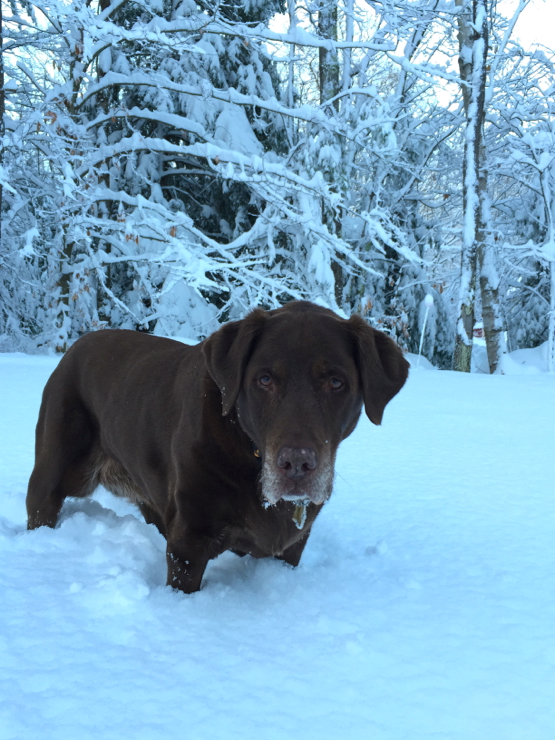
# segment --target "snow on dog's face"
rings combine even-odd
[[[263,498],[272,505],[282,499],[323,504],[332,493],[336,452],[340,442],[355,429],[364,400],[367,414],[373,422],[379,424],[385,405],[404,383],[408,366],[397,346],[386,336],[372,329],[358,316],[345,321],[325,308],[314,310],[314,305],[298,302],[270,312],[255,310],[244,320],[226,325],[205,343],[204,350],[209,372],[221,389],[224,416],[235,408],[240,425],[252,441],[262,460],[261,488]]]

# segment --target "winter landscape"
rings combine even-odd
[[[389,334],[406,350],[417,353],[427,313],[422,352],[436,367],[469,371],[474,322],[482,321],[492,373],[503,355],[505,336],[512,351],[549,342],[548,364],[555,370],[555,180],[554,57],[551,45],[552,7],[542,0],[370,0],[296,2],[253,0],[233,5],[212,2],[129,0],[14,0],[3,16],[0,112],[0,211],[2,215],[0,254],[0,351],[62,352],[82,333],[104,327],[118,327],[199,340],[212,333],[223,320],[242,318],[253,306],[276,307],[291,299],[309,299],[349,316],[355,311]],[[426,312],[426,295],[434,300]]]
[[[0,354],[1,417],[0,513],[0,740],[141,739],[180,737],[188,740],[297,738],[367,740],[548,740],[555,735],[555,547],[555,502],[551,467],[554,445],[555,377],[545,372],[545,347],[517,354],[505,375],[440,372],[414,360],[408,384],[387,408],[382,427],[373,427],[365,417],[339,451],[335,492],[317,522],[299,568],[225,554],[209,566],[201,592],[188,597],[166,588],[165,542],[154,526],[145,524],[137,509],[99,489],[93,500],[66,502],[59,528],[25,531],[24,497],[33,459],[33,432],[43,386],[57,358]]]
[[[539,0],[243,0],[9,0],[0,12],[0,740],[282,740],[553,740],[555,736],[555,492],[551,465],[555,447],[555,61],[552,42],[553,4]],[[82,335],[107,328],[129,329],[195,344],[256,307],[270,309],[305,298],[348,318],[355,313],[394,339],[411,360],[411,376],[376,428],[365,417],[339,450],[334,493],[317,521],[299,567],[226,553],[210,563],[200,592],[187,596],[166,587],[165,540],[136,508],[101,488],[88,500],[67,499],[57,528],[26,531],[25,494],[33,462],[33,437],[43,386],[64,353]]]

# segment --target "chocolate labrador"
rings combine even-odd
[[[227,550],[258,557],[272,556],[297,566],[317,515],[332,492],[335,456],[339,443],[355,429],[363,404],[372,423],[380,424],[384,408],[406,381],[409,365],[394,342],[356,315],[346,321],[324,308],[302,300],[272,311],[254,310],[243,320],[229,322],[197,346],[190,347],[172,340],[125,330],[106,330],[88,334],[77,341],[65,355],[45,386],[36,432],[36,460],[27,495],[28,529],[55,525],[65,497],[87,497],[99,484],[137,504],[148,523],[154,523],[167,540],[168,585],[188,593],[198,591],[208,561]]]

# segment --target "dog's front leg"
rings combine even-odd
[[[311,531],[309,530],[302,538],[278,555],[277,559],[281,560],[294,567],[298,566],[304,549]]]
[[[200,525],[192,526],[181,516],[177,514],[168,528],[167,545],[167,584],[173,588],[189,594],[200,590],[202,578],[209,561],[223,552],[226,548],[222,537],[215,537],[213,529],[208,530]]]
[[[209,560],[208,554],[200,541],[189,541],[194,538],[190,538],[186,544],[182,541],[174,542],[168,539],[167,548],[167,584],[173,588],[189,594],[200,590],[202,578]]]

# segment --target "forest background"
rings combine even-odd
[[[541,45],[522,47],[517,23],[533,0],[300,0],[251,0],[231,2],[180,0],[11,0],[2,2],[0,88],[0,351],[64,351],[81,333],[105,327],[120,327],[195,340],[208,336],[222,321],[241,317],[254,306],[274,307],[288,300],[307,298],[347,315],[357,311],[411,352],[420,351],[438,367],[469,371],[475,323],[483,324],[490,372],[495,372],[505,351],[547,343],[548,369],[555,370],[555,114],[554,53]],[[536,1],[538,25],[542,23],[542,4]]]

